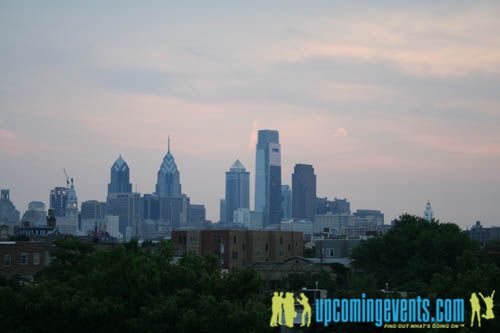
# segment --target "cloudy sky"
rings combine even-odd
[[[349,198],[352,208],[382,209],[388,221],[404,212],[421,215],[427,200],[431,201],[438,219],[455,222],[465,228],[478,219],[487,225],[500,224],[500,4],[477,1],[379,1],[376,7],[373,1],[208,1],[190,2],[86,1],[0,1],[0,188],[11,188],[11,197],[22,214],[30,200],[48,201],[49,188],[64,184],[63,166],[75,180],[80,201],[105,198],[110,166],[120,153],[129,164],[132,181],[140,193],[152,193],[161,159],[166,152],[168,134],[172,136],[172,149],[181,173],[182,188],[194,203],[206,203],[209,218],[218,220],[218,199],[224,196],[224,173],[238,157],[254,176],[256,129],[279,129],[282,146],[283,182],[289,184],[294,163],[313,163],[318,178],[318,196]]]

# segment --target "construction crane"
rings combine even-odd
[[[64,174],[66,179],[66,183],[69,188],[69,186],[70,183],[68,175],[65,168],[63,168]]]

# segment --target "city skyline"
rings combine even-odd
[[[388,222],[405,211],[422,216],[426,202],[431,201],[436,219],[458,223],[464,229],[479,219],[483,225],[498,225],[500,218],[500,173],[500,95],[500,46],[495,31],[500,31],[499,4],[490,1],[473,4],[449,2],[397,4],[381,9],[362,1],[364,11],[349,3],[321,3],[310,7],[293,1],[285,3],[228,4],[224,6],[151,4],[148,8],[125,2],[97,7],[90,3],[61,6],[7,2],[0,4],[1,69],[0,94],[0,188],[9,188],[11,198],[22,215],[30,201],[42,201],[48,206],[49,189],[64,185],[63,167],[74,177],[79,200],[105,200],[110,167],[120,154],[128,162],[133,192],[153,193],[159,164],[167,149],[168,132],[172,135],[176,162],[182,175],[182,189],[194,202],[206,204],[208,219],[218,220],[219,199],[224,197],[224,171],[238,158],[250,170],[251,208],[254,195],[256,129],[271,128],[279,131],[282,150],[282,184],[291,185],[291,174],[295,163],[313,164],[317,176],[317,196],[348,198],[354,209],[381,209]]]

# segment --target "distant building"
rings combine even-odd
[[[53,209],[56,217],[61,217],[66,215],[66,208],[68,193],[68,188],[66,187],[56,187],[50,191],[50,208]]]
[[[240,208],[244,208],[248,209],[250,205],[249,202],[249,192],[250,188],[249,181],[250,173],[246,171],[244,165],[238,160],[236,160],[231,167],[229,171],[226,172],[225,177],[225,207],[226,211],[225,216],[225,223],[230,225],[233,221],[233,212]]]
[[[119,216],[119,230],[122,235],[126,234],[127,227],[129,227],[132,233],[131,237],[136,236],[137,229],[142,217],[141,197],[139,193],[111,193],[107,199],[107,214],[117,216]]]
[[[87,219],[100,219],[105,218],[103,217],[107,215],[107,204],[106,202],[102,202],[95,200],[88,200],[90,201],[86,201],[82,202],[81,207],[81,218],[82,220]]]
[[[282,219],[288,219],[292,218],[292,191],[289,185],[282,185],[281,188],[281,201],[283,216],[282,214]]]
[[[128,166],[124,159],[123,159],[121,154],[111,167],[110,174],[110,182],[108,185],[108,195],[112,193],[132,193],[132,185],[130,182],[130,171]]]
[[[381,211],[377,210],[359,209],[353,214],[356,218],[356,223],[359,224],[364,224],[362,223],[370,224],[374,224],[375,226],[379,226],[384,224],[384,215]]]
[[[497,226],[495,227],[486,228],[482,226],[480,221],[477,221],[471,229],[466,231],[466,232],[470,239],[478,242],[482,245],[484,245],[491,242],[500,241],[500,227]]]
[[[144,194],[143,199],[142,197],[143,216],[144,220],[152,220],[154,221],[159,219],[160,217],[159,202],[159,197],[155,194]]]
[[[323,198],[317,198],[316,203],[317,207],[316,208],[316,215],[323,215],[328,213],[337,214],[344,214],[351,215],[350,202],[345,199],[340,199],[336,198],[333,200],[329,200],[325,197]]]
[[[190,227],[189,223],[190,219],[190,198],[185,195],[181,195],[179,196],[161,197],[159,200],[160,220],[164,222],[171,230],[179,228],[183,228]]]
[[[424,214],[424,218],[430,222],[433,220],[433,210],[431,205],[429,201],[428,201],[425,207]]]
[[[325,233],[333,235],[340,235],[345,234],[345,231],[348,227],[355,226],[355,216],[346,214],[335,214],[330,213],[323,215],[316,215],[314,219],[313,225],[313,229],[314,233]]]
[[[222,269],[230,271],[234,271],[240,268],[247,267],[258,262],[282,262],[289,258],[297,256],[303,256],[303,234],[299,232],[275,231],[226,230],[184,230],[184,231],[172,231],[172,240],[177,256],[189,252],[199,255],[211,254],[218,257]]]
[[[200,204],[190,204],[190,226],[201,228],[204,224],[206,220],[206,210],[204,205]]]
[[[219,222],[222,224],[226,223],[226,203],[225,199],[220,199],[219,212],[220,210],[220,217]]]
[[[299,220],[291,219],[285,220],[284,218],[281,222],[280,226],[280,230],[285,231],[291,231],[302,232],[305,236],[308,235],[312,235],[313,233],[313,222],[310,220]]]
[[[300,219],[313,220],[316,210],[316,176],[314,173],[314,169],[312,165],[304,164],[296,164],[292,176],[292,203],[293,219]]]
[[[103,231],[108,233],[113,238],[120,239],[124,236],[120,233],[119,228],[119,216],[110,215],[106,215],[99,218],[82,219],[82,223],[81,232],[84,235],[88,235]]]
[[[69,187],[65,189],[64,193],[65,199],[64,197],[65,205],[63,215],[55,218],[57,219],[56,225],[58,230],[61,234],[76,235],[78,234],[78,200],[75,189],[74,185],[73,178],[71,178],[71,182]]]
[[[259,230],[263,228],[263,213],[261,212],[250,211],[248,208],[239,208],[233,212],[233,225],[242,227],[251,230]]]
[[[2,189],[0,192],[0,224],[6,224],[11,226],[15,224],[19,223],[20,215],[19,211],[18,211],[13,203],[10,199],[10,191],[7,189]]]
[[[33,201],[28,204],[28,209],[23,215],[21,221],[24,222],[28,222],[32,226],[46,226],[47,220],[46,222],[47,213],[45,209],[45,203],[38,201]]]
[[[258,130],[258,140],[256,148],[256,163],[255,186],[255,211],[264,213],[264,226],[273,225],[279,225],[282,216],[281,207],[281,147],[279,141],[279,133],[275,130]]]
[[[178,196],[182,195],[180,179],[180,174],[178,169],[174,158],[170,150],[170,137],[168,143],[168,150],[163,160],[157,175],[156,194],[161,198],[169,197],[174,196]]]

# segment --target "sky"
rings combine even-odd
[[[219,199],[224,197],[224,174],[238,157],[251,172],[252,199],[255,164],[255,141],[257,129],[278,129],[281,135],[283,184],[291,184],[291,174],[296,163],[312,164],[317,175],[317,195],[350,199],[352,209],[382,209],[387,223],[405,212],[422,215],[427,200],[431,201],[437,219],[456,223],[465,229],[478,219],[485,225],[500,225],[500,34],[500,3],[482,1],[148,1],[0,1],[0,188],[10,188],[13,201],[22,214],[31,200],[48,202],[50,189],[64,184],[63,167],[74,178],[79,200],[105,200],[111,165],[120,153],[130,166],[134,191],[153,193],[159,167],[167,149],[167,137],[171,135],[172,151],[180,171],[183,190],[193,202],[206,204],[208,218],[218,221]]]

